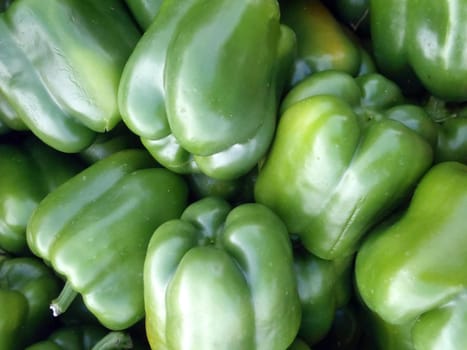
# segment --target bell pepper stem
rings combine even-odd
[[[108,350],[125,349],[129,349],[133,348],[132,338],[127,334],[123,332],[114,331],[109,333],[93,346],[92,350]]]
[[[60,315],[66,311],[78,294],[72,287],[70,283],[67,281],[64,286],[58,297],[51,302],[50,307],[52,311],[54,318]]]

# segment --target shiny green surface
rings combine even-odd
[[[281,3],[281,9],[282,21],[294,31],[297,37],[297,55],[294,62],[294,67],[291,85],[294,85],[311,74],[321,71],[331,69],[342,71],[356,76],[362,63],[361,50],[357,41],[352,40],[350,36],[346,31],[342,23],[337,20],[324,3],[318,0],[296,0],[294,1],[285,1]]]
[[[240,177],[252,169],[267,150],[273,136],[278,100],[288,73],[295,47],[295,35],[289,28],[280,25],[278,4],[271,0],[231,2],[227,1],[206,2],[201,0],[179,1],[168,0],[162,4],[154,21],[142,37],[125,66],[119,90],[119,104],[123,119],[130,129],[142,138],[142,142],[159,163],[172,170],[181,173],[202,172],[209,176],[226,180]]]
[[[365,241],[357,255],[356,266],[356,280],[358,292],[366,306],[376,314],[390,329],[405,326],[409,333],[413,343],[409,343],[408,349],[458,349],[465,347],[467,343],[464,329],[467,324],[466,297],[466,288],[467,276],[464,267],[467,262],[467,255],[465,229],[465,216],[467,212],[467,166],[457,162],[444,162],[436,165],[421,179],[407,210],[393,220],[376,228]]]
[[[25,137],[16,144],[8,142],[0,143],[0,238],[0,248],[11,253],[23,255],[29,252],[26,242],[26,227],[33,211],[41,200],[51,191],[80,171],[84,166],[77,157],[59,152],[45,145],[33,137]]]
[[[145,286],[146,328],[149,341],[153,349],[220,349],[285,349],[294,340],[299,328],[301,309],[293,271],[292,250],[285,226],[274,213],[262,205],[250,203],[232,208],[225,200],[213,197],[207,197],[188,206],[180,219],[170,221],[160,226],[151,238],[145,263]]]
[[[465,57],[467,34],[467,2],[460,0],[398,1],[370,0],[372,46],[376,61],[381,71],[397,81],[408,90],[415,90],[417,86],[421,85],[434,95],[440,98],[451,101],[467,101],[467,61]]]
[[[284,220],[290,233],[297,234],[306,248],[319,257],[326,259],[333,259],[353,253],[367,230],[400,204],[410,192],[417,181],[432,164],[433,151],[424,128],[411,129],[410,124],[391,119],[385,116],[387,109],[404,104],[403,98],[396,85],[377,74],[364,75],[355,79],[343,72],[327,71],[316,73],[298,85],[284,99],[282,113],[272,148],[260,170],[255,187],[255,197],[257,201],[270,207]],[[429,125],[433,123],[426,114],[418,113],[413,118],[422,117],[422,123],[413,125]],[[433,130],[433,125],[426,130]]]
[[[140,32],[121,3],[110,0],[96,2],[72,0],[61,1],[53,0],[42,1],[16,0],[0,17],[0,93],[26,126],[39,138],[56,149],[66,152],[76,152],[88,146],[92,141],[96,132],[103,132],[113,128],[120,119],[117,102],[117,90],[123,66],[140,36]]]
[[[144,316],[142,271],[146,248],[153,231],[165,221],[179,216],[186,205],[187,189],[185,182],[177,175],[156,166],[154,161],[144,150],[123,150],[95,163],[76,175],[45,197],[35,211],[28,224],[27,231],[27,241],[33,253],[49,262],[56,271],[64,276],[74,291],[81,294],[86,305],[102,324],[111,330],[121,330],[134,324]]]
[[[352,292],[352,284],[351,280],[352,272],[352,259],[346,258],[341,260],[331,261],[320,259],[301,248],[302,249],[295,249],[294,256],[294,269],[297,280],[298,288],[302,309],[302,315],[299,333],[299,337],[309,345],[315,345],[325,337],[331,329],[335,316],[336,310],[348,303]]]
[[[31,257],[19,257],[15,258],[7,258],[0,261],[0,303],[1,307],[0,324],[0,350],[23,350],[25,346],[37,341],[43,334],[51,329],[54,321],[49,309],[50,300],[59,292],[61,282],[55,274],[38,259]]]

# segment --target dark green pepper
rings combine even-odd
[[[424,87],[430,94],[447,101],[467,101],[467,61],[465,57],[467,38],[467,2],[460,0],[370,0],[370,25],[373,51],[379,70],[402,86],[407,92],[420,93],[420,88]]]
[[[140,35],[139,30],[122,2],[113,0],[96,1],[82,0],[15,0],[6,11],[0,14],[0,94],[28,128],[39,138],[52,147],[64,152],[76,152],[88,146],[94,138],[96,132],[103,132],[112,129],[121,118],[117,103],[117,90],[123,68]]]
[[[466,104],[450,103],[431,96],[430,96],[424,106],[431,118],[436,122],[438,129],[438,133],[437,144],[435,150],[435,162],[452,161],[458,161],[467,164],[467,108]]]
[[[343,72],[323,71],[314,74],[300,83],[284,98],[280,120],[273,145],[259,172],[255,186],[255,197],[257,201],[270,207],[284,220],[290,233],[298,235],[306,248],[319,257],[326,259],[333,259],[354,253],[367,230],[387,215],[409,195],[416,182],[432,164],[433,156],[432,146],[436,141],[437,132],[435,126],[422,107],[406,103],[397,85],[378,74],[368,74],[355,78]]]
[[[369,0],[327,0],[326,4],[333,12],[337,18],[348,26],[360,36],[363,37],[368,37],[370,33],[369,6]]]
[[[355,76],[359,74],[364,64],[367,72],[375,70],[371,63],[367,64],[371,59],[360,44],[333,15],[327,7],[319,0],[297,0],[281,2],[281,15],[283,23],[287,25],[295,32],[297,39],[297,54],[294,63],[294,68],[291,80],[291,86],[295,85],[311,74],[325,70],[335,70],[342,71]]]
[[[1,308],[0,323],[0,350],[23,350],[25,346],[31,344],[51,330],[54,325],[54,320],[49,309],[50,300],[58,293],[61,287],[61,281],[50,268],[34,257],[0,258],[0,304]]]
[[[55,314],[63,313],[76,294],[81,294],[87,307],[104,326],[112,330],[121,330],[134,324],[144,316],[143,293],[143,264],[147,245],[154,230],[165,221],[179,216],[185,207],[187,198],[187,186],[181,177],[162,168],[157,168],[154,159],[144,150],[124,150],[113,154],[93,164],[64,183],[46,196],[36,208],[27,226],[27,241],[33,253],[47,261],[55,270],[66,278],[67,284],[58,298],[53,302],[52,307]]]
[[[294,269],[297,280],[299,294],[302,307],[302,315],[299,333],[299,337],[309,345],[314,345],[325,338],[331,328],[335,318],[336,310],[344,306],[349,302],[352,291],[351,275],[353,266],[353,260],[352,256],[343,259],[331,261],[320,259],[299,246],[294,248]]]
[[[87,325],[83,324],[78,326],[63,327],[56,330],[45,340],[36,343],[26,348],[25,350],[114,350],[133,349],[132,341],[129,335],[121,332],[110,332],[103,327],[92,325]]]
[[[189,205],[179,219],[166,222],[155,231],[149,245],[145,262],[144,280],[147,336],[152,349],[201,349],[206,350],[229,349],[248,350],[252,349],[285,350],[294,340],[299,328],[301,309],[293,268],[293,258],[290,240],[284,224],[269,208],[256,203],[243,204],[233,208],[221,198],[208,197]]]
[[[159,163],[173,171],[180,173],[202,172],[211,177],[225,180],[237,178],[249,172],[263,156],[271,142],[275,127],[278,102],[292,63],[295,45],[295,35],[290,29],[280,24],[279,9],[276,0],[240,1],[167,0],[163,2],[155,19],[135,48],[124,69],[119,90],[119,105],[123,120],[131,130],[140,136],[144,145]]]
[[[366,238],[357,254],[355,270],[356,287],[361,301],[369,311],[376,329],[377,341],[383,349],[411,350],[416,349],[431,350],[440,349],[447,350],[462,349],[467,346],[467,272],[465,268],[467,261],[467,240],[465,220],[467,213],[467,165],[457,162],[442,162],[432,167],[419,182],[407,209],[385,222],[377,226]]]
[[[143,147],[138,137],[127,128],[121,121],[115,128],[105,133],[99,133],[91,145],[79,152],[79,156],[86,162],[90,164],[94,163],[112,154],[125,149],[143,148]]]
[[[9,142],[0,143],[0,200],[0,248],[14,254],[25,254],[29,252],[26,241],[26,226],[33,211],[44,197],[58,186],[80,171],[84,166],[77,157],[59,152],[49,147],[34,137],[28,135],[19,139],[17,143]]]

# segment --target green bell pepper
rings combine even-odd
[[[103,132],[112,129],[120,119],[117,101],[117,91],[123,67],[140,36],[139,30],[122,2],[113,0],[96,1],[76,0],[45,0],[41,1],[29,0],[15,0],[6,11],[0,14],[0,93],[26,126],[39,138],[52,147],[64,152],[76,152],[91,144],[96,132]]]
[[[452,161],[458,161],[467,164],[467,108],[465,104],[449,103],[434,97],[430,96],[424,106],[431,118],[437,123],[438,129],[438,137],[435,152],[435,162]]]
[[[25,350],[112,350],[133,349],[132,339],[127,334],[120,332],[110,332],[103,327],[92,325],[81,324],[81,325],[60,328],[54,331],[47,339],[36,343],[26,348]]]
[[[292,63],[295,45],[295,34],[287,27],[280,25],[279,8],[276,0],[216,1],[188,0],[181,2],[177,0],[168,0],[163,2],[155,19],[136,46],[123,71],[118,97],[122,118],[130,130],[141,137],[143,144],[160,164],[175,172],[182,173],[202,172],[211,177],[226,180],[237,178],[249,172],[267,151],[274,134],[278,102]]]
[[[179,216],[186,205],[187,195],[187,186],[181,177],[162,168],[157,168],[154,159],[144,150],[124,150],[113,154],[93,164],[64,183],[46,196],[36,208],[27,226],[27,241],[33,253],[47,261],[53,268],[67,280],[67,284],[58,298],[51,305],[56,316],[65,311],[68,305],[77,293],[81,294],[87,307],[104,326],[112,330],[121,330],[134,324],[144,316],[143,293],[143,266],[146,248],[152,234],[157,227],[165,221]]]
[[[381,346],[385,349],[422,349],[426,350],[437,349],[449,350],[462,349],[467,346],[467,275],[465,267],[467,263],[467,241],[465,221],[467,213],[467,165],[457,162],[443,162],[432,167],[420,181],[407,209],[387,222],[379,225],[368,235],[357,254],[355,270],[356,285],[361,301],[378,320],[380,339],[390,339]]]
[[[372,60],[355,37],[351,36],[342,23],[338,21],[326,6],[320,0],[297,0],[293,1],[286,1],[281,3],[281,14],[282,22],[288,26],[295,32],[297,40],[297,52],[290,84],[293,86],[311,74],[325,70],[335,70],[342,71],[355,76],[364,68],[367,73],[375,70]]]
[[[0,350],[23,350],[28,345],[39,339],[43,334],[51,330],[54,325],[54,320],[49,309],[50,300],[60,291],[61,281],[52,270],[35,257],[0,258],[0,303],[1,307],[0,324]]]
[[[408,91],[419,93],[421,86],[434,96],[450,101],[467,101],[467,61],[465,57],[467,38],[467,2],[460,0],[426,0],[422,1],[394,0],[370,0],[370,14],[372,46],[376,62],[380,71],[397,82]]]
[[[268,155],[259,171],[255,187],[255,197],[257,201],[270,207],[284,220],[290,233],[298,235],[306,249],[322,259],[335,259],[351,254],[358,248],[360,240],[367,230],[387,215],[409,195],[416,182],[432,164],[433,154],[432,146],[436,141],[437,132],[435,126],[422,107],[405,103],[398,86],[375,72],[355,78],[343,72],[325,71],[313,74],[290,91],[284,99],[276,136]]]
[[[300,324],[301,308],[294,274],[291,244],[286,227],[275,214],[265,206],[255,203],[242,204],[233,208],[224,200],[214,197],[207,197],[189,205],[180,218],[162,224],[154,233],[149,244],[144,268],[146,321],[147,337],[152,348],[161,350],[168,349],[236,349],[247,350],[251,349],[284,350],[294,341]]]
[[[302,314],[301,323],[298,335],[303,340],[309,345],[314,345],[325,338],[332,326],[336,314],[336,310],[344,306],[349,302],[352,290],[352,281],[351,283],[353,256],[347,257],[343,259],[330,261],[321,259],[311,254],[299,245],[294,248],[294,269],[297,280],[298,290],[302,308]]]
[[[144,31],[148,28],[154,19],[158,12],[163,0],[125,0],[127,5],[133,14],[136,20],[140,26]]]
[[[368,37],[370,34],[369,0],[327,0],[326,3],[339,21],[347,25],[361,37]]]
[[[29,249],[26,242],[26,227],[31,214],[41,200],[50,192],[80,171],[84,166],[77,157],[59,152],[49,147],[34,137],[28,135],[12,142],[0,142],[0,199],[0,248],[16,255],[29,253]]]

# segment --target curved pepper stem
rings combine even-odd
[[[133,348],[132,338],[127,334],[123,332],[119,332],[115,331],[109,333],[97,343],[93,346],[92,350],[112,350],[129,349]]]
[[[52,311],[54,318],[60,315],[66,311],[78,294],[72,287],[70,283],[67,281],[64,286],[58,297],[51,302],[50,307]]]

